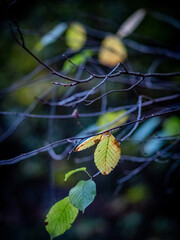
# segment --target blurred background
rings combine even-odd
[[[88,75],[74,67],[62,56],[63,52],[78,65],[86,65],[89,70],[101,74],[108,73],[112,68],[111,64],[103,64],[98,57],[98,53],[104,38],[109,34],[115,34],[126,19],[140,8],[146,9],[146,15],[137,28],[126,37],[122,39],[125,55],[126,66],[132,71],[145,73],[150,72],[179,72],[180,48],[180,29],[179,8],[174,4],[161,1],[107,1],[38,0],[34,1],[9,0],[0,2],[0,63],[0,136],[0,160],[8,159],[33,150],[60,139],[76,136],[88,128],[92,128],[106,122],[101,115],[81,118],[54,119],[16,116],[16,114],[9,115],[4,112],[17,112],[42,115],[71,115],[76,107],[72,104],[64,106],[50,106],[43,101],[55,102],[70,96],[87,90],[93,87],[93,83],[81,84],[74,88],[69,88],[55,86],[51,83],[60,80],[41,67],[38,62],[16,43],[10,29],[17,35],[17,31],[14,19],[19,23],[26,45],[38,58],[51,64],[57,71],[61,71],[70,76],[82,79]],[[180,237],[179,222],[179,189],[180,183],[179,160],[179,149],[177,143],[173,149],[173,153],[151,164],[122,184],[118,184],[118,180],[138,167],[141,163],[121,160],[115,170],[108,176],[98,176],[95,180],[97,187],[97,196],[95,200],[86,210],[84,214],[80,213],[71,229],[57,239],[71,239],[92,240],[110,239],[176,240]],[[67,153],[73,149],[73,145],[59,145],[51,155],[45,152],[11,165],[0,166],[0,240],[11,240],[50,239],[45,229],[44,220],[50,208],[54,203],[67,196],[70,189],[81,179],[88,179],[84,173],[77,173],[64,183],[64,176],[66,172],[79,167],[85,166],[92,175],[98,172],[93,162],[94,147],[81,153],[71,153],[69,157]],[[178,140],[180,132],[180,119],[177,113],[166,116],[149,119],[148,125],[140,124],[130,140],[125,141],[121,145],[123,155],[150,157],[156,152]],[[77,106],[79,113],[93,113],[117,108],[124,105],[137,104],[137,95],[147,95],[149,99],[162,97],[177,93],[180,83],[178,77],[160,79],[149,79],[148,88],[142,86],[134,92],[109,95],[107,99],[88,106],[81,103]],[[67,41],[67,32],[73,22],[80,23],[80,32],[86,31],[86,37],[83,38],[82,50]],[[178,106],[178,101],[160,104],[143,108],[144,114],[150,114],[163,108],[171,109]],[[135,80],[122,77],[120,83],[118,78],[106,85],[106,89],[101,88],[101,93],[112,89],[129,87],[126,82]],[[115,134],[120,138],[130,130],[130,126]],[[164,136],[177,136],[164,141],[160,139],[155,139],[157,135]],[[133,120],[137,117],[136,113],[132,113],[123,121]],[[59,161],[53,160],[53,155],[55,159],[59,157]],[[158,82],[158,88],[153,84]]]

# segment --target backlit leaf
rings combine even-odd
[[[102,42],[102,43],[98,56],[100,63],[113,67],[117,65],[119,62],[123,62],[126,60],[127,56],[127,49],[118,37],[119,36],[113,35],[108,35],[107,38],[106,36]]]
[[[98,143],[103,139],[105,135],[104,134],[100,134],[89,138],[80,144],[75,150],[75,152],[80,151],[81,151],[90,147]]]
[[[86,31],[82,24],[74,22],[75,23],[71,23],[71,24],[67,30],[66,33],[66,43],[71,49],[76,51],[82,48],[84,45],[86,41],[87,36],[86,35]]]
[[[122,111],[114,112],[109,112],[104,114],[99,117],[97,121],[97,124],[100,128],[102,125],[101,131],[106,131],[107,129],[116,127],[121,125],[125,123],[128,119],[129,115],[125,115],[126,111],[124,110],[120,110]],[[123,116],[124,115],[126,116]]]
[[[110,134],[110,135],[103,138],[97,146],[97,147],[94,154],[94,160],[97,167],[102,174],[105,175],[109,174],[115,167],[120,159],[121,153],[120,145],[112,134]]]
[[[94,181],[90,179],[91,180],[85,181],[83,180],[79,182],[78,183],[75,187],[70,190],[69,195],[70,201],[72,204],[74,206],[83,212],[84,212],[85,208],[87,207],[93,202],[96,195],[96,185]]]
[[[77,54],[70,58],[70,59],[75,65],[79,66],[89,59],[91,56],[92,58],[93,52],[90,50],[85,50]],[[67,72],[71,72],[69,71],[73,72],[73,70],[75,71],[76,69],[74,65],[73,67],[73,64],[67,60],[66,60],[63,66],[62,70]]]
[[[71,225],[74,221],[76,218],[78,214],[78,209],[71,204],[69,200],[69,197],[67,197],[65,198],[53,205],[46,217],[45,223],[46,229],[50,235],[51,239],[51,240],[56,237],[62,234],[71,227]]]
[[[83,168],[77,168],[79,169],[72,170],[65,174],[65,178],[64,181],[68,181],[66,180],[73,174],[80,171],[86,171],[86,167],[81,167]]]

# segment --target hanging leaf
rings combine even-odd
[[[99,117],[97,121],[97,124],[100,128],[102,125],[101,131],[106,131],[107,129],[116,127],[121,125],[125,123],[128,119],[129,115],[123,116],[126,112],[125,110],[120,110],[122,111],[114,112],[109,112],[104,114]]]
[[[86,173],[86,167],[81,167],[83,168],[77,168],[79,169],[72,170],[65,174],[65,178],[64,181],[68,181],[66,180],[73,174],[80,171],[85,171]]]
[[[79,182],[78,183],[75,187],[70,190],[69,195],[70,201],[72,204],[74,206],[83,212],[84,212],[85,208],[87,207],[93,202],[96,195],[96,185],[94,181],[90,179],[91,180],[85,181],[83,180]]]
[[[94,145],[98,143],[104,138],[105,134],[100,134],[89,138],[85,141],[80,144],[75,150],[75,152],[84,150],[85,149],[89,148]]]
[[[67,30],[66,33],[66,43],[71,49],[76,51],[82,48],[84,45],[86,41],[87,36],[86,35],[86,31],[83,25],[79,23],[73,22],[75,23],[71,23],[71,24]]]
[[[76,208],[70,203],[69,198],[70,197],[67,197],[53,205],[46,217],[45,223],[46,229],[50,235],[51,239],[51,240],[56,237],[62,234],[71,227],[71,225],[74,221],[76,218],[78,214],[78,209]]]
[[[95,163],[100,172],[104,175],[106,175],[110,173],[115,167],[120,159],[121,153],[120,145],[112,134],[109,135],[111,136],[107,136],[103,138],[97,146],[96,151],[95,149],[94,157]]]
[[[108,35],[107,38],[106,36],[102,42],[100,50],[98,56],[100,63],[105,65],[113,67],[117,65],[120,62],[124,62],[127,57],[127,49],[118,37],[119,36],[113,35]]]

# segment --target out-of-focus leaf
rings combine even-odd
[[[69,197],[67,197],[53,205],[46,217],[45,222],[46,229],[50,235],[51,239],[52,239],[62,234],[71,227],[71,225],[74,221],[76,218],[78,214],[78,209],[71,204],[69,200]]]
[[[171,135],[180,134],[180,118],[177,116],[173,116],[169,118],[164,122],[163,126],[163,130],[168,134],[166,135]]]
[[[67,23],[63,23],[65,22],[61,23],[57,25],[50,31],[42,37],[40,41],[35,45],[35,49],[36,51],[40,51],[45,47],[50,44],[54,42],[63,34],[67,27]]]
[[[99,117],[97,121],[97,125],[100,127],[102,126],[101,130],[104,131],[108,130],[109,128],[113,128],[121,125],[125,123],[128,119],[129,115],[127,115],[123,117],[123,115],[127,112],[124,110],[120,110],[122,111],[114,112],[110,112],[106,113]]]
[[[120,145],[112,134],[111,134],[104,137],[97,146],[97,147],[94,154],[94,160],[97,167],[102,174],[105,175],[109,174],[115,167],[120,159],[121,153]]]
[[[117,65],[117,63],[122,62],[124,62],[127,58],[127,50],[123,43],[121,41],[118,36],[114,35],[107,35],[102,42],[101,47],[99,51],[98,58],[101,64],[113,67]]]
[[[86,30],[82,24],[76,22],[72,22],[74,23],[71,23],[66,32],[66,42],[67,46],[73,50],[77,51],[83,47],[85,43],[87,38],[86,34]]]
[[[148,155],[151,155],[155,153],[156,152],[161,149],[164,144],[164,140],[162,139],[155,139],[153,135],[152,139],[151,139],[145,144],[143,150],[144,148],[144,152]],[[160,131],[156,134],[162,137],[165,136],[167,136],[167,133],[164,131]]]
[[[86,173],[86,167],[81,167],[83,168],[77,168],[79,169],[72,170],[65,174],[65,178],[64,181],[68,181],[66,180],[73,174],[80,171],[85,171]]]
[[[157,133],[157,136],[161,137],[165,137],[173,135],[178,134],[180,133],[180,118],[176,116],[173,116],[169,118],[164,122],[162,130]],[[153,154],[162,148],[166,141],[160,138],[154,139],[154,135],[144,146],[144,151],[147,155],[151,155]]]
[[[96,185],[94,181],[90,179],[91,180],[85,181],[83,180],[79,182],[78,183],[75,187],[70,190],[69,195],[70,200],[71,204],[83,212],[84,212],[85,208],[87,207],[93,202],[96,195]]]
[[[82,52],[75,55],[71,58],[70,59],[75,65],[79,66],[89,59],[91,56],[92,58],[93,52],[90,50],[86,50],[82,51]],[[71,72],[76,69],[74,65],[73,67],[73,64],[67,60],[66,62],[65,60],[65,62],[62,69],[63,71],[70,72],[71,70]]]
[[[117,33],[117,35],[121,38],[126,37],[132,33],[138,26],[144,18],[146,14],[146,13],[145,9],[139,9],[136,11],[129,17],[128,18],[120,27]]]
[[[132,137],[133,140],[138,141],[142,141],[144,140],[151,135],[156,128],[157,128],[160,123],[160,118],[158,117],[154,118],[149,119],[142,124],[140,126],[135,132]]]
[[[85,149],[89,148],[94,145],[100,142],[105,136],[104,134],[100,134],[89,138],[80,144],[75,150],[75,152],[84,150]]]
[[[142,184],[137,184],[139,185],[135,185],[131,187],[127,190],[126,197],[127,200],[132,203],[137,203],[142,201],[146,199],[148,195],[149,190],[148,190],[147,186]]]
[[[17,102],[22,106],[28,107],[26,106],[28,106],[34,102],[36,97],[38,97],[50,87],[50,83],[46,82],[39,82],[41,83],[33,84],[31,85],[23,88],[11,94],[12,99],[13,99]]]

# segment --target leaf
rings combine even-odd
[[[92,58],[93,52],[90,50],[85,50],[77,54],[70,58],[70,59],[75,65],[79,66],[89,59],[91,56]],[[76,68],[75,68],[72,63],[67,60],[66,60],[63,66],[62,70],[67,72],[71,72],[69,71],[73,72],[73,69],[75,72]]]
[[[87,207],[93,202],[96,195],[96,185],[94,181],[90,179],[90,180],[85,181],[83,180],[78,182],[78,183],[75,187],[70,190],[69,195],[70,201],[72,204],[74,206],[83,212],[84,212],[85,208]]]
[[[79,23],[75,22],[72,22],[66,32],[66,43],[71,49],[76,51],[82,48],[84,45],[86,41],[87,36],[86,35],[86,31],[83,25]]]
[[[102,174],[105,175],[109,174],[115,167],[120,159],[121,153],[120,145],[112,134],[109,135],[111,136],[107,136],[101,140],[99,144],[98,144],[94,154],[94,160],[97,167]]]
[[[165,121],[163,125],[163,129],[166,133],[166,135],[171,135],[180,134],[180,118],[177,116],[172,116],[170,117]]]
[[[125,123],[128,119],[129,115],[123,116],[126,112],[125,110],[120,110],[122,111],[114,112],[109,112],[102,115],[98,118],[97,123],[97,124],[99,127],[102,126],[101,131],[106,131],[107,129],[116,127],[121,125]]]
[[[78,214],[78,209],[76,208],[70,203],[69,198],[70,197],[67,197],[65,198],[53,205],[46,217],[45,223],[46,229],[50,235],[52,239],[62,234],[71,227],[71,225],[74,221],[76,218]]]
[[[83,168],[77,168],[79,169],[72,170],[65,174],[65,178],[64,181],[68,181],[66,180],[73,174],[80,171],[85,171],[86,173],[86,167],[81,167]]]
[[[63,34],[67,27],[67,23],[62,22],[62,23],[59,24],[55,26],[55,27],[42,37],[40,41],[35,45],[35,49],[36,51],[40,51],[45,47],[50,44],[54,42]]]
[[[98,58],[101,64],[102,64],[113,67],[117,65],[117,63],[126,61],[127,55],[127,50],[123,43],[121,41],[118,36],[114,35],[107,35],[102,42],[100,50],[98,56]]]
[[[144,123],[139,126],[139,127],[135,132],[132,137],[133,140],[138,141],[142,141],[144,140],[151,135],[154,131],[159,125],[161,121],[160,117],[155,117],[150,119],[149,119],[144,122]]]
[[[100,134],[89,138],[80,144],[75,150],[75,152],[84,150],[85,149],[89,148],[94,145],[98,143],[103,139],[105,135],[104,134]]]
[[[120,27],[117,33],[117,35],[121,38],[126,37],[132,33],[138,26],[144,18],[146,14],[146,13],[145,9],[139,9],[136,11],[129,17],[128,18]]]

